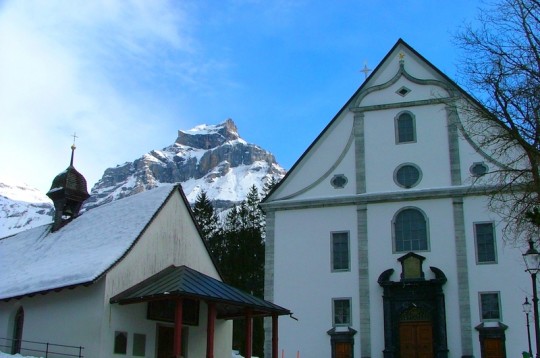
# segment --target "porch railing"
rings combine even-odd
[[[47,358],[52,358],[73,357],[84,358],[83,353],[84,347],[80,346],[73,346],[44,342],[40,342],[24,340],[16,340],[0,337],[0,351],[10,354],[13,346],[16,345],[20,347],[19,353],[22,355],[29,355]]]

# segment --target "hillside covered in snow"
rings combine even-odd
[[[180,130],[174,143],[160,150],[153,150],[134,160],[105,170],[103,176],[92,188],[90,197],[85,203],[82,210],[86,211],[103,204],[161,186],[162,184],[181,183],[189,202],[193,204],[200,192],[204,190],[216,209],[225,209],[245,199],[250,188],[254,185],[262,194],[265,183],[273,178],[277,183],[285,174],[285,170],[279,166],[271,153],[256,145],[247,142],[239,136],[238,131],[233,121],[229,119],[219,125],[201,125],[189,130]],[[0,181],[0,238],[25,230],[52,222],[53,204],[46,195],[21,183],[11,184]]]
[[[278,182],[285,174],[285,170],[279,166],[271,153],[256,145],[248,143],[240,137],[233,121],[229,119],[218,125],[201,125],[186,131],[179,131],[174,143],[160,150],[154,150],[131,162],[106,169],[102,177],[91,190],[91,198],[86,201],[84,208],[88,210],[98,205],[154,188],[164,183],[175,183],[180,182],[190,203],[194,203],[198,194],[204,190],[217,208],[225,208],[244,200],[250,188],[255,185],[261,193],[265,182],[272,178]]]
[[[31,188],[24,184],[16,184],[4,182],[0,182],[0,238],[10,235],[23,230],[52,222],[53,205],[51,201],[47,196],[36,189]]]

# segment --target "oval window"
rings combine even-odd
[[[485,175],[488,171],[489,169],[487,165],[485,163],[481,162],[476,162],[478,163],[474,163],[470,168],[470,171],[473,176],[478,177]]]
[[[341,189],[345,187],[348,181],[347,177],[345,175],[341,174],[337,175],[335,175],[331,180],[331,184],[334,188],[339,189]]]

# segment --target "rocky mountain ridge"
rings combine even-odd
[[[107,168],[102,177],[91,190],[91,198],[85,202],[84,209],[89,210],[104,203],[157,187],[162,183],[181,183],[189,202],[194,203],[198,194],[204,190],[217,208],[229,207],[245,198],[250,186],[255,185],[261,193],[264,183],[272,178],[278,181],[285,175],[285,170],[279,166],[271,153],[254,144],[248,143],[238,135],[237,126],[229,119],[218,125],[201,125],[187,131],[178,131],[178,136],[173,144],[160,150],[153,150],[132,162],[127,162],[114,168]]]
[[[83,211],[89,210],[105,203],[157,187],[163,183],[181,183],[189,202],[193,204],[198,194],[204,190],[217,209],[225,209],[245,199],[250,188],[255,185],[261,194],[266,182],[272,179],[279,181],[285,174],[285,170],[279,166],[271,153],[256,145],[248,143],[239,136],[237,126],[229,119],[218,125],[200,125],[190,130],[180,131],[174,143],[160,150],[153,150],[130,162],[105,170],[101,179],[93,186],[90,197],[84,204]],[[53,204],[43,193],[23,185],[11,185],[0,182],[0,238],[37,226],[52,222]]]

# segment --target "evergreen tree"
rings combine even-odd
[[[246,292],[262,298],[264,294],[264,241],[265,223],[264,214],[259,206],[260,196],[257,188],[253,185],[250,189],[246,198],[242,203],[229,210],[222,225],[206,193],[202,191],[197,197],[194,207],[194,213],[196,221],[207,244],[218,265],[219,269],[227,283]],[[254,318],[253,323],[253,354],[257,356],[263,356],[264,331],[262,318]],[[245,320],[235,320],[233,327],[233,346],[243,352],[245,345]],[[272,185],[276,185],[274,180]]]
[[[197,196],[193,210],[196,222],[201,232],[201,234],[207,245],[212,255],[217,261],[219,266],[224,256],[224,250],[222,241],[220,235],[221,231],[217,214],[205,191],[203,189]]]
[[[266,181],[265,182],[263,188],[263,197],[266,197],[269,193],[278,183],[279,182],[275,179],[276,178],[272,176]]]
[[[239,205],[229,211],[223,232],[223,239],[227,248],[222,272],[230,284],[246,292],[262,298],[264,293],[264,215],[259,207],[260,199],[257,187],[252,186],[245,200]],[[262,319],[255,319],[253,327],[253,353],[262,357],[264,336]],[[234,345],[242,351],[245,344],[245,320],[234,321],[233,337]]]

